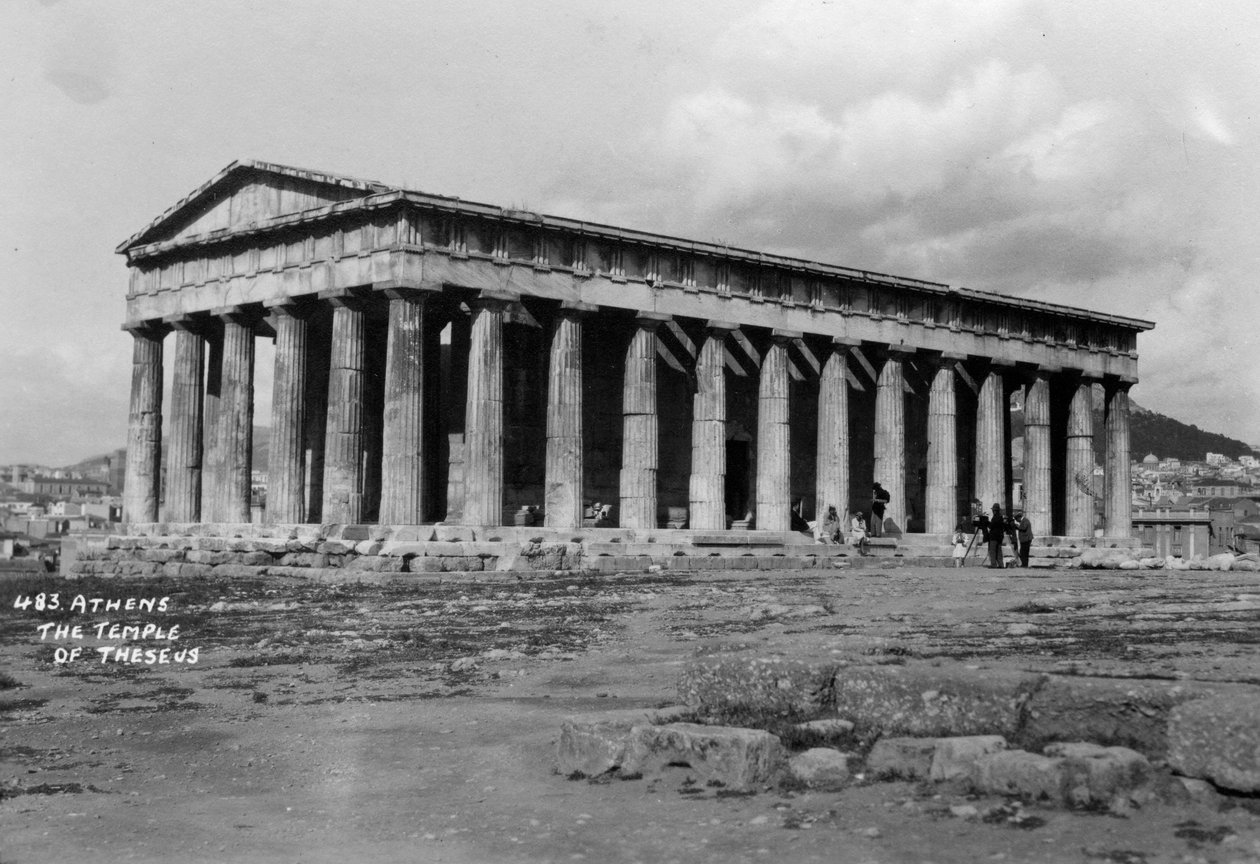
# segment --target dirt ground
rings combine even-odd
[[[593,710],[674,704],[677,673],[694,653],[728,645],[820,656],[831,652],[1096,675],[1260,682],[1260,575],[1252,573],[1040,572],[872,568],[833,571],[519,578],[340,586],[267,578],[229,583],[0,578],[0,862],[174,861],[678,862],[1260,862],[1260,799],[1233,796],[1146,806],[1125,816],[1049,809],[911,784],[858,781],[839,794],[777,790],[744,796],[696,784],[686,771],[640,780],[566,779],[554,770],[554,746],[563,716]],[[198,648],[197,663],[102,663],[95,647],[164,647]],[[175,642],[111,638],[102,621],[181,628]],[[165,611],[90,610],[92,598],[169,598]],[[82,625],[83,640],[40,638],[38,624]],[[45,609],[14,609],[15,601],[43,592]],[[86,656],[58,666],[55,651],[83,648]],[[88,602],[88,610],[69,608],[76,595]]]

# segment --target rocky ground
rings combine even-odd
[[[1156,801],[1124,813],[1053,808],[939,786],[858,778],[841,791],[822,793],[784,787],[744,794],[700,783],[683,767],[640,779],[568,778],[555,771],[555,743],[565,716],[607,709],[674,705],[679,673],[692,657],[724,648],[806,657],[848,655],[1111,677],[1260,682],[1260,575],[1246,572],[1012,571],[876,568],[829,571],[536,578],[474,573],[485,581],[412,577],[394,584],[337,586],[280,578],[229,581],[8,579],[0,582],[0,861],[499,861],[1208,862],[1260,862],[1260,799],[1206,791],[1172,804]],[[197,663],[101,663],[95,648],[167,647],[197,652]],[[177,641],[157,643],[96,630],[102,622],[180,628]],[[90,610],[92,598],[169,598],[165,611]],[[41,640],[37,625],[83,626],[84,639]],[[72,647],[86,655],[58,666],[55,651]],[[42,594],[44,608],[14,608],[16,600]],[[88,602],[88,610],[69,608],[76,595]]]

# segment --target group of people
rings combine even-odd
[[[971,529],[974,533],[970,538],[961,524],[953,536],[954,547],[953,556],[955,567],[961,567],[969,551],[972,540],[977,534],[987,547],[988,556],[985,567],[1002,569],[1006,566],[1003,551],[1004,541],[1008,538],[1013,552],[1021,567],[1028,567],[1029,558],[1033,535],[1031,522],[1021,509],[1015,509],[1009,518],[1004,514],[1000,504],[993,503],[990,514],[986,514],[980,501],[976,498],[973,502]]]
[[[850,520],[848,542],[862,555],[867,555],[868,537],[883,537],[885,506],[892,498],[879,482],[873,484],[871,511],[869,524],[863,511],[855,511]],[[821,521],[817,535],[821,542],[840,544],[844,542],[842,520],[834,506],[829,505],[825,516]]]

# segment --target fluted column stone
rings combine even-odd
[[[215,329],[207,338],[207,354],[205,370],[205,384],[203,396],[201,498],[200,512],[202,521],[213,523],[225,521],[222,512],[220,491],[225,445],[221,438],[223,429],[219,421],[220,408],[223,402],[223,349],[222,324],[216,320],[213,325]]]
[[[464,452],[465,498],[462,516],[465,525],[498,526],[502,520],[504,472],[503,331],[505,298],[486,296],[472,303],[471,341],[468,362]]]
[[[123,514],[124,521],[131,523],[157,522],[159,509],[163,382],[163,344],[164,330],[156,328],[135,328],[130,331],[133,338],[133,366],[130,398]]]
[[[983,377],[977,400],[975,469],[975,496],[987,512],[994,502],[1006,507],[1006,466],[1005,415],[1009,412],[1003,371],[998,368],[990,368]]]
[[[365,390],[366,385],[365,314],[357,300],[345,297],[331,298],[334,306],[329,373],[327,416],[325,435],[322,522],[352,524],[362,522],[364,502]]]
[[[885,522],[903,533],[906,529],[906,495],[905,472],[906,461],[904,360],[908,355],[902,352],[890,351],[878,374],[875,405],[874,460],[874,481],[882,484],[890,499],[885,507]]]
[[[828,507],[834,506],[847,530],[847,515],[851,497],[849,464],[850,458],[849,427],[848,354],[855,341],[836,337],[833,347],[822,368],[819,385],[815,515],[819,521],[825,518]]]
[[[1107,381],[1106,386],[1105,417],[1106,449],[1105,476],[1106,480],[1105,519],[1105,532],[1108,537],[1127,537],[1131,536],[1132,504],[1130,442],[1130,414],[1129,391],[1131,383],[1126,381]]]
[[[791,526],[790,433],[788,342],[801,334],[775,331],[761,364],[758,389],[757,475],[756,480],[756,527],[763,530],[788,531]]]
[[[726,526],[725,498],[726,438],[725,338],[736,326],[711,323],[697,360],[693,401],[691,471],[689,483],[690,527],[694,530],[724,530]]]
[[[958,470],[956,381],[955,364],[962,357],[945,353],[935,364],[928,400],[926,515],[925,526],[928,534],[944,534],[952,532],[958,525]]]
[[[420,524],[424,517],[424,505],[427,488],[426,462],[428,451],[424,434],[425,375],[424,352],[424,325],[426,293],[388,291],[389,300],[383,419],[382,474],[379,520],[381,524]]]
[[[622,401],[623,423],[622,465],[620,475],[619,525],[623,528],[650,529],[657,527],[657,475],[659,464],[659,429],[657,399],[656,332],[665,317],[644,313],[639,315],[625,357]]]
[[[1035,536],[1044,537],[1052,533],[1053,512],[1052,508],[1051,391],[1049,370],[1037,370],[1026,390],[1024,402],[1024,511],[1031,524]]]
[[[244,315],[230,314],[223,317],[221,396],[217,418],[222,454],[222,465],[218,491],[220,521],[232,523],[247,523],[251,521],[253,398],[254,363],[255,351],[253,321]]]
[[[167,443],[166,492],[162,510],[162,521],[187,523],[199,521],[201,517],[203,388],[205,337],[188,322],[175,323],[174,344],[174,361],[170,417],[170,439]]]
[[[271,523],[302,523],[306,516],[306,416],[308,333],[308,322],[304,313],[294,305],[278,305],[272,310],[276,334],[274,362],[271,429],[269,448],[266,518]]]
[[[550,345],[547,400],[544,505],[544,526],[567,529],[581,527],[583,515],[583,472],[582,401],[583,389],[581,308],[566,304],[561,307],[555,320]]]
[[[1089,378],[1080,378],[1075,385],[1068,410],[1066,453],[1066,535],[1074,537],[1092,537],[1094,532],[1093,451],[1092,384]]]

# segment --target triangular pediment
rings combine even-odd
[[[245,229],[273,219],[389,190],[393,188],[379,183],[267,163],[249,161],[232,163],[119,246],[116,251],[124,252],[134,247],[164,241],[175,241]]]

